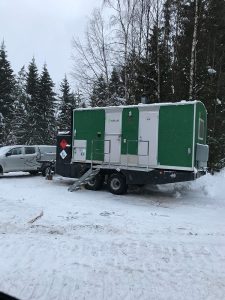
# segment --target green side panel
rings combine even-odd
[[[192,156],[193,134],[194,110],[194,104],[188,105],[179,105],[161,106],[159,114],[159,125],[158,148],[158,164],[162,165],[180,167],[192,167]]]
[[[91,110],[74,110],[73,119],[73,139],[82,140],[87,140],[86,160],[91,160],[91,159],[100,161],[104,161],[104,146],[105,124],[105,113],[104,109],[95,109]]]
[[[137,155],[138,153],[138,141],[139,119],[139,112],[138,108],[130,107],[127,108],[124,108],[122,114],[122,129],[121,150],[121,154],[126,154]]]

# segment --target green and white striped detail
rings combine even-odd
[[[193,170],[195,166],[195,149],[196,143],[206,144],[206,111],[204,105],[198,101],[191,102],[168,103],[148,105],[126,106],[99,108],[80,109],[74,110],[73,119],[73,161],[105,163],[124,166],[146,168],[146,167],[185,170]],[[200,125],[204,127],[204,132],[199,136]]]

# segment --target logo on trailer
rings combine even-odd
[[[61,158],[64,159],[66,158],[67,154],[65,150],[62,150],[60,154]]]
[[[65,149],[67,145],[67,141],[64,139],[62,139],[59,145],[60,145],[60,147],[64,150]]]

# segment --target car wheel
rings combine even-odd
[[[108,182],[108,188],[111,193],[118,195],[125,194],[127,191],[126,177],[119,173],[114,173],[109,177]]]
[[[85,188],[89,190],[100,190],[102,188],[104,181],[104,176],[101,174],[96,175],[93,179],[92,179],[85,184]]]
[[[3,169],[1,165],[0,167],[0,177],[4,176],[3,175]]]
[[[46,176],[51,174],[51,169],[48,165],[48,167],[45,167],[42,171],[42,176],[45,177],[46,177]]]

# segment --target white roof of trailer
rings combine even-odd
[[[170,102],[158,103],[146,104],[140,103],[137,105],[124,105],[116,106],[98,107],[93,107],[81,108],[73,109],[77,111],[87,110],[91,110],[108,109],[112,108],[111,109],[115,108],[119,109],[128,108],[134,108],[147,107],[151,107],[168,106],[174,106],[187,105],[194,104],[202,101],[197,100],[189,101],[183,100],[179,102]]]

